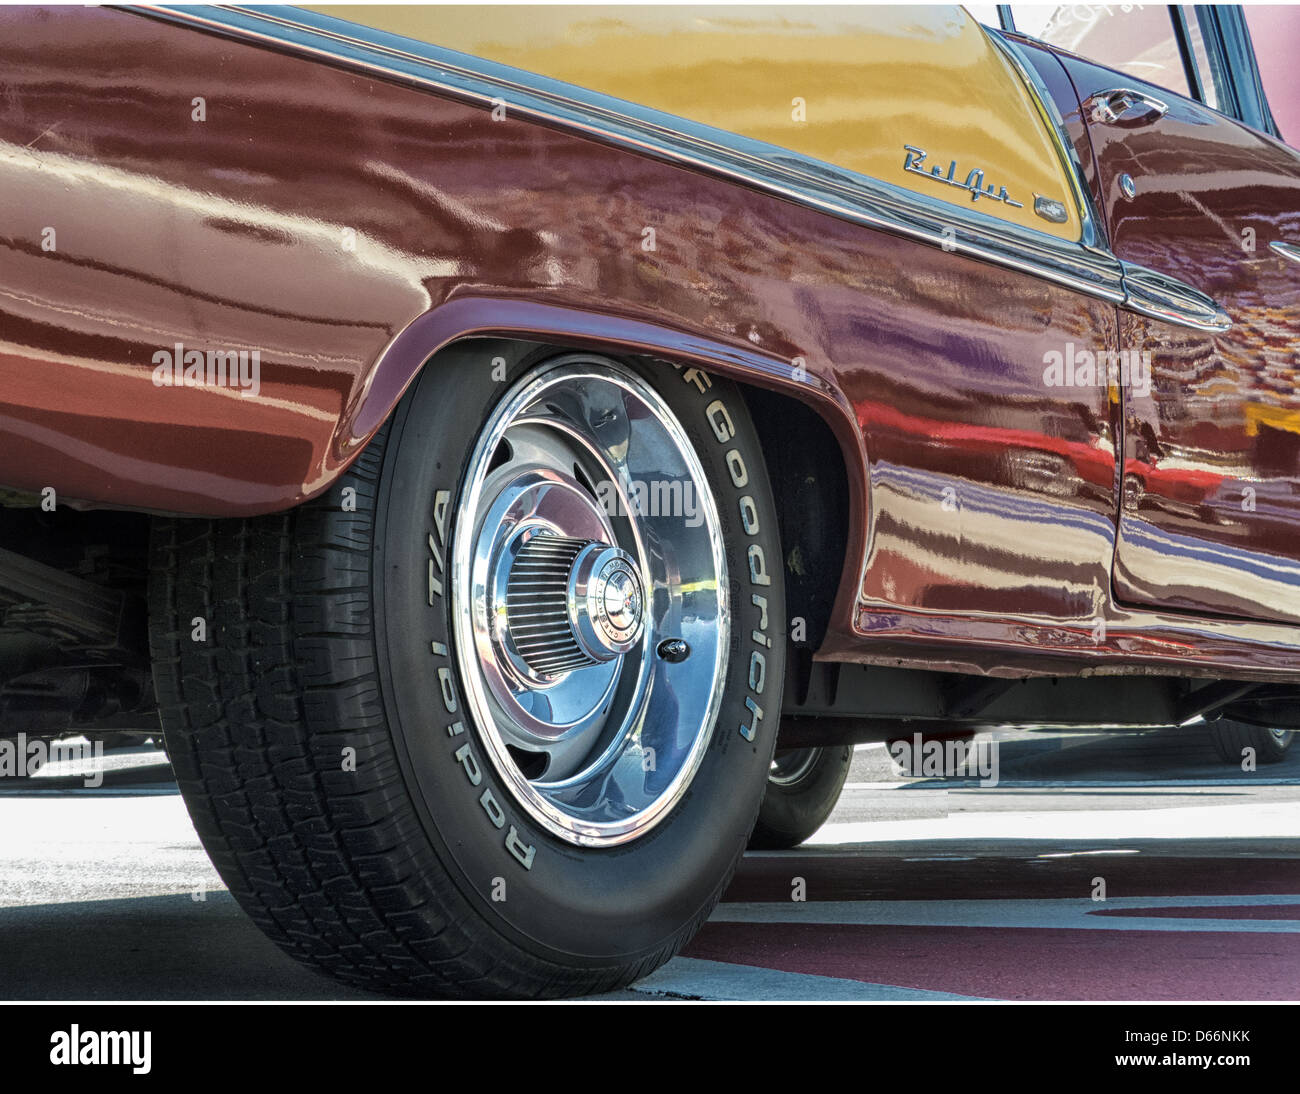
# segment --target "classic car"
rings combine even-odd
[[[195,828],[241,907],[287,952],[344,980],[398,992],[511,997],[589,994],[628,983],[670,958],[708,917],[747,846],[792,846],[834,805],[854,743],[1016,726],[1140,728],[1211,724],[1234,762],[1277,757],[1300,722],[1300,184],[1291,18],[1228,7],[216,8],[8,8],[0,12],[0,203],[0,726],[46,736],[162,731]]]

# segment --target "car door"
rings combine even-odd
[[[1123,385],[1123,485],[1113,577],[1116,598],[1130,603],[1258,619],[1300,622],[1300,261],[1300,153],[1191,97],[1215,100],[1216,75],[1205,61],[1212,51],[1186,13],[1164,8],[1139,8],[1128,14],[1115,7],[1085,28],[1046,27],[1047,39],[1104,55],[1111,65],[1067,53],[1059,54],[1078,97],[1095,158],[1097,185],[1115,255],[1190,284],[1216,301],[1230,322],[1226,329],[1193,329],[1122,311],[1121,347],[1135,364],[1134,381]],[[1147,73],[1169,87],[1134,76]]]

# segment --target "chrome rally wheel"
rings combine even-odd
[[[454,544],[453,605],[459,664],[470,710],[493,765],[532,819],[561,840],[584,846],[610,846],[637,838],[651,829],[686,791],[703,755],[720,701],[729,631],[727,570],[716,503],[701,464],[674,413],[646,381],[628,368],[563,356],[525,374],[494,408],[470,456]]]

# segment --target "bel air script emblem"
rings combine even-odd
[[[951,161],[945,173],[943,168],[935,165],[927,170],[924,162],[927,155],[925,151],[911,145],[904,145],[906,152],[904,170],[919,174],[929,179],[957,187],[969,192],[973,202],[982,197],[1018,208],[1024,208],[1022,203],[1012,200],[1004,186],[995,188],[992,183],[984,186],[984,169],[974,168],[967,172],[964,181],[957,179],[956,160]]]

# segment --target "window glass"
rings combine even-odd
[[[1244,9],[1266,97],[1282,138],[1294,146],[1300,145],[1300,66],[1297,62],[1297,45],[1300,41],[1300,6],[1261,6],[1245,5]]]
[[[1224,76],[1212,61],[1206,48],[1199,21],[1193,7],[1184,5],[1182,9],[1187,27],[1189,44],[1194,64],[1198,74],[1203,101],[1212,108],[1221,109],[1222,96],[1219,89]]]
[[[1000,29],[1000,25],[997,4],[966,4],[964,6],[968,13],[977,21],[982,24],[995,29]]]
[[[1147,82],[1164,87],[1184,96],[1191,96],[1169,9],[1164,5],[1095,4],[1047,5],[1017,4],[1012,9],[1016,30]]]

